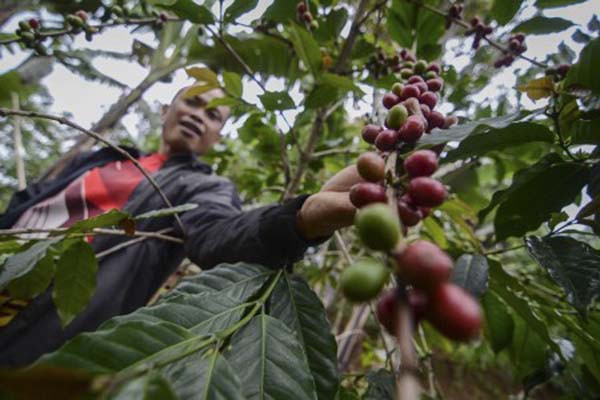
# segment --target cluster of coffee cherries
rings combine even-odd
[[[449,29],[452,24],[452,22],[454,19],[458,20],[462,20],[463,5],[458,3],[454,3],[456,4],[452,4],[448,11],[448,15],[446,19],[446,29]]]
[[[525,43],[525,35],[522,33],[515,33],[510,36],[508,43],[508,51],[503,52],[503,56],[498,59],[494,62],[494,67],[498,68],[511,66],[515,59],[515,58],[523,53],[528,49]]]
[[[555,81],[559,81],[564,79],[569,71],[571,67],[571,65],[567,64],[562,64],[555,68],[548,68],[546,71],[546,75],[548,75],[553,76]]]
[[[493,32],[493,28],[489,25],[484,24],[479,17],[475,16],[470,21],[471,28],[466,31],[465,34],[466,36],[474,35],[474,39],[472,45],[472,49],[478,49],[480,45],[481,40],[486,36]]]
[[[299,1],[296,6],[296,15],[298,20],[306,24],[310,30],[316,30],[319,26],[318,22],[313,17],[312,13],[308,9],[306,1]]]
[[[38,55],[44,56],[48,55],[47,51],[41,42],[45,39],[40,33],[40,30],[42,26],[40,21],[36,18],[32,18],[28,20],[24,20],[19,22],[19,27],[15,30],[15,34],[18,35],[23,44],[28,48],[35,50]]]

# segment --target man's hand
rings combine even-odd
[[[365,181],[359,175],[354,164],[343,169],[325,183],[319,192],[307,198],[298,214],[297,227],[304,237],[309,240],[331,235],[338,229],[351,225],[353,221],[356,209],[349,200],[349,190],[354,184]]]

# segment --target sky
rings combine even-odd
[[[57,114],[67,112],[73,115],[73,120],[84,127],[89,127],[103,115],[106,111],[121,95],[121,90],[87,81],[56,64],[53,72],[42,81],[55,101],[47,112]],[[152,34],[130,34],[126,28],[117,27],[105,30],[101,35],[96,35],[91,43],[86,42],[81,34],[74,39],[77,46],[124,52],[130,52],[134,38],[149,44],[153,43]],[[548,54],[556,52],[561,41],[564,41],[578,53],[583,46],[570,39],[577,27],[573,27],[560,33],[540,36],[527,36],[528,51],[524,55],[541,60]],[[146,76],[146,70],[137,64],[107,59],[97,59],[95,66],[119,81],[133,88]],[[573,6],[543,11],[545,16],[566,18],[580,25],[585,26],[593,14],[600,10],[600,0],[589,0]],[[171,83],[157,83],[144,95],[144,99],[151,104],[155,102],[168,103],[179,88],[194,81],[181,70],[176,72]],[[526,61],[519,60],[496,77],[491,86],[474,96],[474,100],[480,102],[488,98],[493,98],[496,86],[514,87],[516,79],[515,71],[524,67]],[[359,103],[356,109],[349,100],[347,107],[350,117],[357,117],[370,112],[372,91],[367,87],[363,87],[366,93],[365,101]],[[29,55],[26,51],[11,55],[4,52],[0,64],[0,74],[15,67]],[[250,102],[258,104],[258,96],[262,91],[254,82],[244,79],[244,99]],[[250,22],[263,12],[266,7],[270,4],[271,0],[259,0],[257,8],[241,18],[241,22]],[[471,61],[466,55],[443,61],[455,66],[459,70]],[[137,117],[130,113],[122,121],[131,133],[136,131]],[[535,14],[535,8],[530,6],[534,0],[527,0],[528,6],[522,9],[522,18],[527,19]],[[267,84],[268,90],[283,90],[283,81],[279,79],[271,79]],[[14,19],[4,26],[4,32],[16,29],[18,21]],[[225,128],[225,133],[234,133],[240,122],[231,126],[230,122]],[[285,111],[288,121],[293,121],[298,110]],[[526,98],[523,105],[527,108],[539,107],[541,103],[535,104]],[[301,98],[297,85],[290,92],[291,98]],[[458,45],[458,40],[450,40],[447,45],[452,48]],[[341,35],[346,35],[350,27],[348,23]],[[24,18],[34,15],[20,14]]]

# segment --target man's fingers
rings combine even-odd
[[[314,238],[330,235],[336,230],[351,225],[353,222],[356,210],[350,201],[348,192],[320,192],[309,197],[304,204],[301,210],[302,219],[304,224],[303,230],[307,237]]]
[[[354,184],[359,183],[365,181],[359,175],[355,165],[351,165],[341,170],[341,171],[336,174],[325,183],[321,188],[321,192],[347,192]]]

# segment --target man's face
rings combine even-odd
[[[176,97],[164,115],[162,138],[162,151],[168,155],[179,153],[192,153],[198,155],[205,154],[221,137],[221,131],[230,113],[229,107],[224,106],[207,109],[206,105],[214,98],[223,97],[223,92],[217,89],[206,92],[196,96],[185,98],[185,94],[188,88],[184,88]]]

